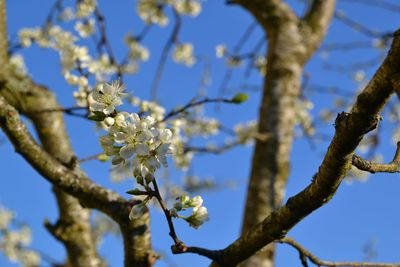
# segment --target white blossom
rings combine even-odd
[[[65,7],[61,13],[58,18],[62,21],[69,21],[74,19],[75,17],[74,11],[73,11],[71,7]]]
[[[221,45],[217,45],[216,48],[216,57],[218,58],[222,58],[226,56],[227,54],[227,49],[225,45],[223,44],[219,44]]]
[[[26,247],[31,244],[31,230],[26,225],[21,226],[17,229],[12,221],[13,217],[13,213],[9,211],[2,207],[0,207],[0,249],[4,254],[11,262],[18,263],[22,266],[27,267],[36,267],[40,265],[40,255]]]
[[[175,0],[174,2],[173,0],[173,5],[177,12],[184,15],[189,15],[194,17],[198,15],[201,11],[201,4],[199,0]]]
[[[25,64],[24,59],[21,54],[13,54],[10,59],[9,61],[10,65],[18,74],[25,75],[27,74],[27,69]]]
[[[237,124],[234,128],[234,130],[236,137],[237,142],[242,144],[249,143],[249,142],[254,140],[255,137],[257,137],[258,129],[257,130],[258,125],[257,121],[248,121],[250,122],[239,124]]]
[[[145,47],[143,46],[133,38],[129,37],[126,37],[125,39],[125,43],[128,45],[129,49],[129,58],[134,61],[146,61],[148,60],[150,55],[149,50]]]
[[[91,36],[94,32],[95,34],[95,20],[92,18],[89,19],[83,22],[79,21],[76,23],[75,28],[75,29],[79,34],[82,38],[86,38]]]
[[[124,86],[117,81],[111,84],[104,83],[98,86],[96,90],[91,94],[93,101],[90,102],[90,109],[93,111],[98,111],[102,112],[106,115],[110,114],[114,111],[116,107],[122,105],[122,101],[121,98],[124,94]]]
[[[267,71],[267,58],[264,56],[259,56],[255,59],[254,64],[254,65],[257,69],[261,75],[265,76]]]
[[[176,199],[178,200],[174,204],[172,209],[170,211],[171,216],[183,219],[188,222],[191,227],[198,229],[204,222],[208,220],[208,212],[206,207],[202,206],[203,200],[200,196],[196,196],[191,199],[187,195],[183,195]],[[182,211],[189,209],[187,208],[192,208],[192,212],[190,216],[184,216],[178,214]]]
[[[192,215],[184,219],[189,223],[189,225],[192,227],[196,229],[198,229],[204,222],[209,220],[208,212],[206,207],[200,206],[202,207],[195,207],[194,206]]]
[[[145,23],[152,24],[157,24],[161,26],[165,26],[168,24],[169,20],[167,16],[164,12],[163,7],[164,1],[158,0],[138,0],[137,3],[137,12],[139,16]]]
[[[1,206],[0,207],[0,231],[6,229],[10,223],[14,216],[13,212],[12,212]]]
[[[76,13],[76,17],[81,18],[85,18],[89,16],[94,12],[97,5],[97,1],[95,0],[81,0],[83,1],[78,1]]]
[[[357,71],[355,74],[354,72],[353,78],[355,81],[360,82],[364,81],[366,77],[366,75],[364,71],[362,70]]]
[[[189,43],[182,43],[184,44],[180,44],[176,45],[175,49],[173,53],[173,60],[177,63],[181,63],[189,67],[196,63],[196,59],[193,54],[193,45]]]

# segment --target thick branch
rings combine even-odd
[[[316,49],[320,46],[321,42],[325,35],[334,13],[335,5],[336,0],[314,0],[311,4],[306,14],[303,19],[303,21],[308,28],[303,31],[304,37],[304,42],[308,43],[306,44],[309,59]]]
[[[335,0],[314,0],[311,4],[306,14],[303,19],[306,24],[311,28],[312,32],[317,32],[326,29],[328,24],[330,23],[335,5]]]
[[[68,262],[73,266],[80,266],[84,267],[89,266],[102,266],[102,260],[97,253],[95,244],[92,236],[92,232],[90,222],[90,211],[82,207],[77,199],[65,193],[59,187],[54,187],[53,191],[56,197],[59,211],[60,217],[56,224],[52,225],[48,222],[46,226],[55,237],[65,245],[68,255]],[[38,134],[43,148],[51,155],[59,160],[61,164],[68,165],[71,160],[74,156],[65,127],[62,113],[48,113],[38,112],[41,110],[60,108],[53,94],[44,88],[39,88],[36,85],[36,95],[30,97],[30,101],[25,101],[23,109],[25,113],[32,121]]]
[[[95,267],[102,266],[103,262],[97,253],[95,244],[92,235],[91,227],[89,219],[90,215],[89,210],[82,208],[77,199],[63,192],[58,188],[54,186],[53,190],[56,196],[60,217],[56,225],[45,224],[51,233],[65,246],[68,257],[67,264],[76,267]],[[28,113],[34,106],[34,109],[58,108],[58,104],[54,96],[49,91],[39,89],[42,93],[30,98],[30,101],[25,101],[24,110],[33,123],[38,134],[43,147],[46,151],[66,166],[73,156],[72,149],[66,132],[62,114],[32,114]],[[0,61],[2,74],[7,73],[8,55],[6,13],[5,0],[0,0]],[[19,90],[13,87],[15,94]]]
[[[353,155],[352,162],[352,164],[356,167],[361,170],[371,172],[369,173],[383,172],[392,173],[396,173],[400,172],[400,142],[398,142],[397,145],[397,149],[395,155],[393,159],[390,163],[386,164],[373,163],[373,162],[365,160],[360,157],[356,155]]]
[[[291,246],[297,250],[300,254],[301,258],[305,257],[309,259],[310,261],[319,266],[336,267],[342,266],[353,267],[400,267],[400,264],[388,263],[379,263],[357,262],[339,262],[327,261],[319,259],[319,258],[306,249],[304,247],[294,240],[290,238],[284,238],[280,240],[277,242],[287,244]]]
[[[280,239],[294,226],[305,217],[326,203],[333,197],[343,178],[350,168],[354,151],[366,133],[375,129],[380,119],[379,113],[393,92],[395,87],[400,86],[400,63],[398,59],[400,55],[400,31],[396,31],[392,47],[387,57],[367,86],[360,94],[350,113],[339,113],[335,123],[336,132],[323,161],[311,184],[298,194],[290,198],[285,205],[273,212],[260,223],[244,234],[229,246],[222,251],[222,259],[218,262],[214,262],[212,266],[234,266],[246,259],[263,247],[275,240]]]
[[[6,0],[0,0],[0,66],[4,66],[8,61],[8,36],[7,25],[6,20],[7,22],[6,11]]]
[[[320,1],[315,1],[309,15],[313,15],[322,7],[328,8],[324,13],[327,17],[319,18],[316,14],[313,21],[312,27],[297,17],[286,3],[282,1],[264,1],[253,0],[249,1],[237,1],[244,7],[250,11],[264,28],[268,37],[267,67],[259,115],[258,132],[272,137],[266,140],[257,140],[253,154],[251,171],[242,230],[243,235],[280,205],[285,193],[286,184],[290,169],[290,153],[292,145],[295,122],[294,115],[296,102],[299,98],[301,89],[301,79],[304,65],[321,41],[325,33],[333,11],[334,1],[329,0],[327,6]],[[245,262],[243,266],[272,266],[274,255],[273,244]]]
[[[291,8],[287,4],[280,0],[267,0],[269,1],[261,0],[232,0],[231,3],[239,4],[253,14],[253,15],[266,31],[269,33],[277,31],[276,26],[284,23],[288,21],[297,21],[298,19],[296,15]]]
[[[76,169],[77,160],[74,157],[66,167],[47,153],[36,143],[27,130],[24,124],[20,120],[18,112],[0,95],[0,125],[14,146],[15,150],[25,158],[35,170],[39,172],[44,178],[61,189],[65,192],[77,198],[85,207],[98,209],[112,218],[119,224],[122,232],[125,246],[125,266],[151,266],[155,260],[151,248],[149,230],[149,220],[148,213],[144,214],[142,218],[131,222],[128,217],[130,209],[129,204],[122,197],[115,193],[100,186],[87,178],[85,174]]]
[[[123,215],[122,209],[126,206],[125,201],[122,197],[115,193],[105,189],[88,179],[83,173],[75,171],[65,166],[45,152],[34,140],[20,119],[18,112],[1,96],[0,99],[0,123],[1,127],[8,137],[14,146],[15,150],[25,158],[32,166],[36,170],[51,183],[61,188],[65,191],[78,198],[86,207],[93,208],[100,210],[119,221]],[[69,164],[69,167],[76,165],[76,160],[74,157]]]

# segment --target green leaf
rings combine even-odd
[[[235,95],[231,100],[231,102],[236,104],[240,104],[248,100],[249,96],[247,94],[243,93],[239,93]]]
[[[88,119],[95,121],[102,121],[107,117],[103,112],[97,111],[92,112],[95,114],[89,116]]]
[[[127,194],[134,195],[143,195],[143,191],[140,190],[136,188],[131,190],[130,190],[126,192]]]

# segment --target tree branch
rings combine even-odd
[[[325,261],[320,259],[294,240],[290,238],[284,238],[282,239],[277,241],[277,242],[290,245],[294,248],[300,253],[302,259],[304,257],[310,259],[310,261],[319,266],[336,267],[340,266],[355,267],[400,267],[400,264],[390,263],[379,263],[357,262],[341,262]]]
[[[308,31],[303,31],[303,40],[306,44],[307,52],[307,58],[311,57],[311,56],[320,45],[322,40],[326,33],[334,12],[336,0],[313,0],[307,12],[302,20],[308,27]]]
[[[0,0],[0,66],[4,66],[8,61],[8,33],[7,29],[6,0]]]
[[[301,79],[304,65],[313,53],[324,36],[331,16],[329,12],[333,12],[334,0],[327,0],[327,6],[320,1],[315,2],[311,14],[322,8],[321,4],[327,8],[325,12],[326,18],[322,18],[312,15],[315,22],[312,27],[301,21],[288,5],[282,1],[274,0],[270,1],[252,0],[244,1],[238,0],[237,2],[250,11],[263,27],[268,37],[267,66],[259,115],[258,132],[262,134],[267,134],[271,137],[266,140],[256,140],[248,188],[242,231],[243,236],[279,206],[284,197],[286,185],[290,169],[290,155],[293,139],[293,130],[296,125],[292,115],[295,110],[295,104],[301,94]],[[249,267],[258,265],[263,266],[273,265],[274,251],[274,245],[272,244],[247,260],[243,266]]]
[[[35,170],[39,172],[45,179],[62,189],[65,192],[79,199],[80,203],[86,207],[98,209],[116,221],[120,226],[124,241],[125,255],[125,266],[150,266],[155,262],[151,248],[149,229],[149,216],[147,212],[139,220],[129,221],[130,204],[117,194],[104,188],[87,178],[85,174],[77,169],[77,161],[74,156],[66,167],[47,153],[36,143],[27,130],[24,124],[20,120],[18,112],[5,100],[3,96],[0,96],[0,125],[14,146],[15,150],[25,158]]]
[[[311,29],[313,33],[326,29],[328,24],[330,23],[333,12],[335,5],[335,0],[313,0],[310,6],[303,19],[303,20]]]
[[[262,221],[222,251],[221,260],[212,264],[212,266],[234,266],[248,258],[260,249],[275,240],[280,239],[294,226],[305,217],[326,203],[333,197],[343,178],[350,169],[353,153],[365,134],[375,129],[380,119],[379,113],[394,91],[394,88],[400,86],[400,63],[398,59],[400,55],[400,30],[394,34],[392,46],[387,57],[366,87],[360,94],[350,113],[340,113],[337,118],[335,124],[336,131],[324,159],[312,181],[303,191],[288,199],[285,205],[273,212]]]
[[[92,237],[90,221],[90,211],[82,207],[77,199],[63,192],[57,187],[52,187],[57,200],[57,204],[60,218],[55,225],[46,224],[47,228],[52,230],[49,232],[64,245],[67,252],[67,264],[77,267],[95,267],[104,266],[104,262],[99,256],[96,250],[96,246]],[[73,156],[73,152],[66,132],[62,114],[46,114],[42,113],[30,114],[26,111],[34,109],[60,108],[53,94],[45,90],[37,89],[42,93],[30,97],[29,100],[24,102],[25,113],[32,121],[38,134],[43,147],[49,154],[58,159],[61,164],[67,165]],[[5,1],[0,0],[0,34],[3,35],[0,41],[0,51],[1,57],[0,61],[2,74],[8,73],[8,49],[7,38]],[[18,89],[14,88],[14,93],[17,93]],[[57,0],[57,5],[61,2]]]
[[[277,31],[276,26],[283,23],[290,21],[290,22],[298,20],[297,16],[290,7],[290,6],[280,0],[267,0],[269,1],[261,0],[233,0],[229,3],[235,4],[239,4],[253,14],[253,15],[266,31],[270,33]]]
[[[181,18],[177,11],[173,8],[172,10],[174,15],[175,23],[170,36],[164,46],[160,57],[155,76],[152,83],[150,91],[151,95],[151,100],[156,102],[157,98],[159,84],[161,80],[165,65],[167,61],[168,57],[168,55],[173,46],[177,41],[178,35],[181,28]]]
[[[352,164],[356,167],[361,170],[371,172],[369,173],[383,172],[392,173],[396,173],[400,172],[400,142],[397,142],[397,147],[394,158],[393,159],[390,163],[386,164],[372,163],[374,162],[368,161],[363,159],[357,155],[353,155],[352,162]]]
[[[208,103],[230,103],[237,104],[234,99],[218,98],[204,98],[204,99],[196,101],[193,100],[188,103],[184,106],[183,107],[171,110],[170,112],[166,114],[164,118],[161,120],[162,122],[166,121],[172,117],[173,117],[179,114],[183,113],[189,109],[193,107],[194,107]]]

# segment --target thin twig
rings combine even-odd
[[[168,55],[173,45],[173,44],[177,42],[178,36],[181,26],[181,18],[177,11],[174,8],[173,11],[175,22],[172,32],[170,36],[164,46],[162,52],[157,68],[156,72],[151,88],[151,99],[152,101],[156,101],[159,86],[166,62],[168,58]]]
[[[190,152],[203,153],[220,154],[234,147],[242,144],[242,143],[235,141],[237,142],[234,142],[226,144],[216,147],[200,147],[188,146],[184,148],[184,153]]]
[[[393,32],[388,33],[384,33],[371,29],[352,19],[345,15],[344,13],[340,12],[335,12],[334,17],[342,22],[346,25],[355,30],[368,36],[376,38],[382,38],[389,35],[391,36]]]
[[[233,55],[239,54],[240,51],[244,45],[251,36],[255,29],[257,25],[257,21],[253,21],[246,29],[243,34],[239,39],[233,49]],[[228,84],[231,79],[233,73],[233,69],[232,68],[228,68],[225,73],[221,83],[218,90],[218,96],[222,96],[226,93],[226,89]]]
[[[356,70],[370,68],[375,66],[379,63],[382,62],[384,57],[383,54],[379,54],[379,55],[370,59],[364,61],[347,64],[343,65],[335,64],[324,63],[323,66],[324,69],[329,70],[340,72],[346,72],[350,70]]]
[[[353,3],[357,3],[365,5],[370,5],[370,6],[382,8],[392,12],[400,12],[400,6],[383,0],[341,0],[343,1]]]
[[[107,53],[109,58],[112,65],[117,65],[117,63],[110,43],[107,37],[106,25],[104,16],[101,13],[98,7],[96,5],[95,11],[94,13],[99,27],[100,35],[100,39],[98,44],[98,48],[100,47],[104,47]]]
[[[332,43],[325,45],[320,48],[323,51],[331,51],[340,50],[345,51],[358,49],[365,48],[374,48],[373,43],[374,42],[368,41],[349,41],[351,42],[337,43]]]
[[[166,121],[172,117],[184,112],[189,109],[196,106],[202,105],[208,103],[235,103],[232,99],[220,98],[213,98],[215,99],[209,98],[204,98],[204,99],[197,101],[192,101],[180,108],[176,109],[174,109],[165,115],[165,117],[160,121],[162,122]]]
[[[371,173],[381,172],[392,173],[399,173],[400,171],[400,142],[397,143],[397,148],[393,159],[390,163],[386,164],[373,163],[373,162],[365,160],[360,157],[356,155],[353,155],[352,161],[352,165],[353,165],[359,169],[365,171],[367,171]]]
[[[173,224],[171,215],[169,210],[167,209],[165,204],[160,194],[160,192],[155,178],[152,182],[154,187],[155,196],[160,206],[164,213],[168,223],[169,230],[169,234],[173,240],[176,246],[182,246],[183,244],[183,242],[178,238]]]
[[[88,116],[87,107],[72,107],[68,108],[62,108],[46,109],[38,111],[35,113],[39,113],[56,112],[63,112],[68,115],[73,116],[79,117],[87,119]],[[85,114],[77,113],[75,112],[80,110],[86,110]],[[32,113],[34,113],[33,111]]]
[[[297,250],[302,256],[300,257],[305,257],[309,259],[310,261],[319,266],[336,267],[340,266],[355,267],[400,267],[400,264],[388,263],[379,263],[357,262],[335,262],[322,260],[320,259],[294,240],[286,237],[276,242],[287,244],[291,246]]]
[[[99,153],[92,155],[78,160],[79,163],[83,163],[93,160],[97,160],[100,155],[105,154],[103,153]]]

